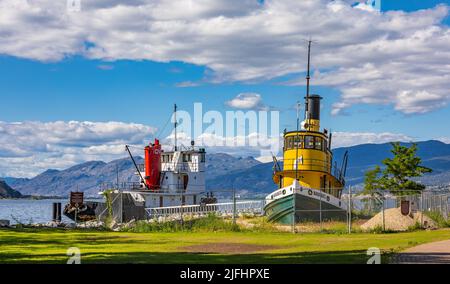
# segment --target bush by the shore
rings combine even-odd
[[[122,227],[120,231],[141,233],[152,232],[169,232],[192,231],[236,231],[240,231],[240,227],[214,214],[210,214],[205,217],[196,219],[182,220],[178,220],[162,222],[150,221],[138,221],[131,226]]]

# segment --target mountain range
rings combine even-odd
[[[31,179],[6,177],[2,179],[14,189],[25,195],[62,196],[67,196],[70,191],[80,190],[85,192],[87,196],[98,196],[99,184],[107,182],[116,182],[118,174],[120,182],[138,181],[132,161],[128,158],[124,158],[107,163],[100,161],[92,161],[73,166],[64,170],[58,170],[50,169]],[[262,163],[251,157],[237,157],[221,153],[211,153],[207,155],[206,183],[207,189],[218,193],[223,190],[235,189],[245,196],[263,196],[277,188],[272,182],[272,163]],[[333,149],[334,159],[340,165],[345,152],[349,151],[349,158],[346,181],[348,185],[360,186],[364,179],[364,172],[376,165],[381,165],[381,160],[392,156],[390,143],[383,144],[365,144]],[[450,185],[450,145],[439,141],[430,141],[418,142],[418,154],[422,159],[423,165],[432,168],[433,172],[420,178],[420,181],[427,185]],[[142,157],[136,157],[137,163],[143,163]],[[410,147],[411,143],[402,143],[402,144]]]
[[[22,197],[21,193],[11,188],[5,181],[1,180],[0,181],[0,199],[5,198],[18,198]]]

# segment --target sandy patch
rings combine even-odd
[[[385,226],[386,230],[399,231],[405,231],[412,227],[417,223],[421,223],[423,221],[424,228],[430,229],[437,228],[435,222],[425,215],[420,212],[416,212],[405,216],[401,214],[400,208],[392,208],[390,209],[386,209],[384,213]],[[360,227],[363,230],[369,230],[374,229],[377,227],[382,227],[383,221],[383,216],[382,212],[380,212]]]

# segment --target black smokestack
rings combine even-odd
[[[320,120],[320,100],[323,98],[318,95],[314,94],[307,97],[307,109],[308,117],[306,118],[311,119]]]

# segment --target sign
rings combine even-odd
[[[84,193],[82,192],[71,192],[70,195],[70,203],[72,206],[79,205],[83,204],[84,198]]]
[[[401,203],[401,214],[405,216],[408,215],[409,215],[410,211],[410,201],[406,200],[402,200]]]

